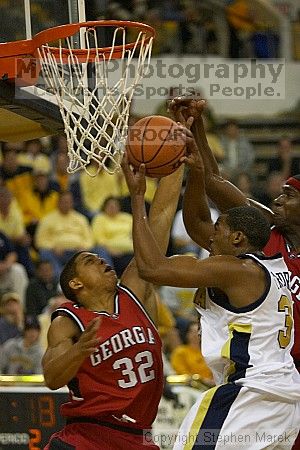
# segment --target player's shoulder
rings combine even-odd
[[[81,331],[79,327],[71,318],[66,315],[61,315],[57,314],[59,315],[54,316],[51,323],[49,331],[49,336],[51,340],[51,336],[55,338],[55,342],[65,338],[72,338],[79,335]]]

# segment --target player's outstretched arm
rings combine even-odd
[[[42,361],[44,376],[46,385],[51,389],[57,389],[66,385],[75,377],[78,370],[85,358],[91,354],[96,350],[99,343],[99,338],[97,338],[97,333],[101,320],[100,318],[94,319],[89,323],[85,330],[81,333],[75,323],[67,317],[60,316],[54,319],[50,326],[48,333],[48,346]]]
[[[178,121],[184,122],[188,116],[192,116],[194,119],[191,129],[194,135],[196,143],[201,154],[204,163],[205,185],[206,193],[216,206],[220,212],[225,212],[230,208],[249,204],[258,208],[267,216],[271,223],[273,214],[269,209],[259,203],[247,198],[239,189],[227,180],[221,177],[219,170],[218,164],[208,143],[206,138],[205,131],[201,114],[205,106],[205,100],[197,100],[187,97],[177,97],[170,104],[170,109]],[[198,196],[199,188],[196,177],[188,177],[187,182],[188,191],[185,200],[186,213],[185,217],[190,219],[185,224],[188,232],[195,241],[195,236],[200,235],[199,224],[198,220],[201,220],[201,206],[198,201]]]
[[[213,235],[214,227],[212,220],[205,190],[205,173],[203,160],[199,152],[192,133],[192,131],[185,129],[187,145],[187,156],[182,158],[189,168],[186,187],[183,200],[183,217],[186,228],[191,238],[202,247],[208,249],[210,243],[210,239]],[[196,216],[198,220],[194,220]]]
[[[162,251],[165,255],[169,241],[171,227],[176,210],[181,189],[184,168],[183,164],[179,169],[169,176],[163,177],[160,181],[150,208],[149,221],[151,229]],[[131,289],[144,305],[154,321],[157,319],[157,314],[156,297],[151,284],[140,278],[136,264],[135,257],[121,276],[121,283]]]

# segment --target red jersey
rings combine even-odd
[[[123,286],[119,286],[114,300],[114,314],[90,311],[77,304],[69,302],[64,304],[53,313],[52,320],[59,315],[69,316],[79,327],[82,332],[92,319],[101,316],[102,320],[99,328],[98,335],[101,340],[96,352],[86,358],[77,373],[76,378],[72,379],[68,386],[70,393],[70,401],[62,405],[61,413],[65,418],[84,416],[121,424],[120,420],[127,416],[136,422],[130,421],[125,425],[143,429],[149,428],[155,419],[163,388],[162,346],[160,337],[156,328],[143,306],[130,290]]]
[[[291,352],[294,359],[295,364],[300,372],[300,255],[295,254],[289,247],[282,234],[275,228],[273,228],[268,242],[264,249],[264,253],[268,256],[274,255],[274,254],[279,252],[281,253],[290,272],[290,287],[294,304],[294,322],[295,334],[294,345]]]

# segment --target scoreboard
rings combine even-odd
[[[51,435],[60,429],[64,426],[64,421],[59,412],[59,408],[61,404],[67,401],[68,397],[67,390],[63,389],[56,391],[52,391],[45,387],[38,386],[14,387],[0,386],[0,450],[41,450],[48,441]]]
[[[0,450],[42,450],[53,433],[63,428],[65,422],[60,413],[60,405],[68,400],[68,391],[66,387],[53,391],[44,386],[38,385],[7,385],[2,385],[0,376]],[[153,425],[152,436],[155,443],[163,450],[171,450],[179,427],[183,419],[202,391],[208,388],[203,385],[196,388],[188,386],[173,384],[172,389],[177,395],[178,401],[174,402],[163,397],[160,402],[157,417]],[[182,376],[175,376],[176,380]]]

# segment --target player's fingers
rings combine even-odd
[[[176,97],[173,99],[174,105],[179,106],[179,105],[188,107],[189,106],[192,99],[187,97],[179,96],[180,97]]]
[[[188,118],[186,122],[186,126],[189,131],[194,121],[194,116],[193,118],[192,116]]]
[[[124,173],[127,173],[129,169],[130,171],[129,167],[128,156],[126,152],[125,152],[121,162],[122,171],[123,169]]]
[[[184,116],[182,110],[183,112],[183,108],[180,107],[177,111],[176,114],[176,119],[178,119],[181,124],[186,125],[186,120]]]
[[[96,332],[98,330],[101,323],[101,318],[99,317],[100,318],[96,318],[90,321],[85,329],[84,333],[87,335],[88,334],[92,334]]]
[[[198,110],[202,110],[206,105],[206,100],[202,99],[200,101],[199,99],[196,103],[196,106]]]
[[[139,174],[142,178],[145,177],[146,168],[145,164],[141,164],[139,167]]]
[[[194,139],[194,137],[192,131],[190,130],[186,127],[182,126],[182,124],[179,124],[178,129],[179,134],[180,134],[185,137],[187,138]]]

